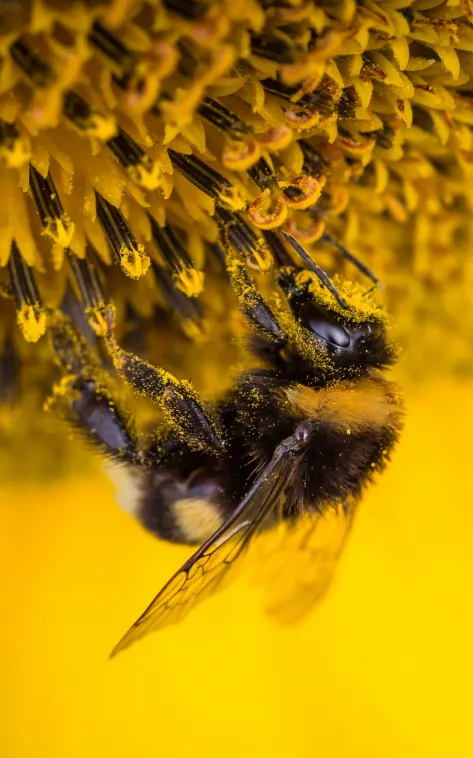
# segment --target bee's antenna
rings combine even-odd
[[[375,286],[379,286],[380,284],[379,280],[367,266],[349,251],[334,237],[326,232],[322,235],[321,240],[329,243],[336,247],[345,259],[349,261],[362,273],[373,282]],[[372,287],[369,291],[372,291]]]
[[[267,244],[269,247],[279,267],[286,267],[293,266],[293,262],[291,257],[276,232],[267,230],[269,231],[263,231],[263,235]]]
[[[323,270],[308,254],[296,239],[289,233],[281,231],[282,236],[294,249],[301,257],[309,269],[319,278],[322,283],[330,292],[335,298],[339,305],[344,309],[348,309],[348,305],[333,284],[327,275]]]

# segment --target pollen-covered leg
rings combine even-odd
[[[281,347],[285,345],[287,339],[281,326],[276,316],[261,294],[248,274],[244,265],[237,260],[230,262],[227,267],[232,287],[237,297],[240,309],[251,326],[274,347]]]
[[[142,462],[142,456],[137,447],[136,436],[130,419],[119,407],[114,398],[110,380],[83,338],[78,334],[68,319],[61,314],[51,314],[49,325],[49,333],[56,356],[66,374],[55,386],[51,398],[47,401],[46,408],[53,411],[77,429],[103,453],[114,460],[135,464]]]
[[[196,391],[188,381],[180,381],[164,370],[153,366],[132,353],[125,352],[118,344],[113,334],[114,312],[112,305],[106,308],[107,331],[105,338],[106,345],[117,371],[133,389],[137,395],[148,399],[158,404],[184,443],[195,450],[221,453],[224,445],[216,426],[200,403]]]

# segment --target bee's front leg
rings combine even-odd
[[[224,443],[218,428],[200,402],[197,393],[189,381],[177,379],[163,369],[154,366],[135,355],[124,351],[118,344],[114,336],[114,306],[107,306],[104,313],[104,322],[98,324],[97,333],[104,337],[106,346],[118,373],[132,388],[137,395],[149,399],[158,405],[182,442],[194,450],[219,454],[223,451]]]
[[[231,260],[227,266],[232,288],[237,298],[240,309],[250,326],[263,338],[276,349],[284,346],[287,341],[287,337],[282,326],[279,322],[278,318],[256,287],[243,264],[237,260]]]
[[[55,385],[52,395],[46,403],[46,409],[52,410],[80,432],[104,454],[115,461],[136,464],[143,463],[143,455],[139,449],[137,438],[131,416],[123,411],[115,400],[112,382],[85,340],[75,329],[69,319],[59,312],[49,314],[49,334],[56,357],[64,372],[63,378]]]

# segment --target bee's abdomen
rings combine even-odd
[[[164,470],[150,472],[144,484],[137,517],[145,528],[165,540],[184,544],[199,545],[206,541],[223,523],[228,514],[229,502],[219,477],[209,472],[199,471],[187,478],[182,478],[176,470]]]

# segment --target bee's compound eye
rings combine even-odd
[[[361,326],[358,330],[359,334],[358,341],[360,345],[367,345],[373,332],[371,324],[366,323],[361,325]]]
[[[347,347],[350,343],[350,336],[343,326],[332,317],[330,313],[315,303],[311,302],[307,302],[302,305],[299,313],[299,317],[303,326],[307,328],[324,341],[338,347]]]

